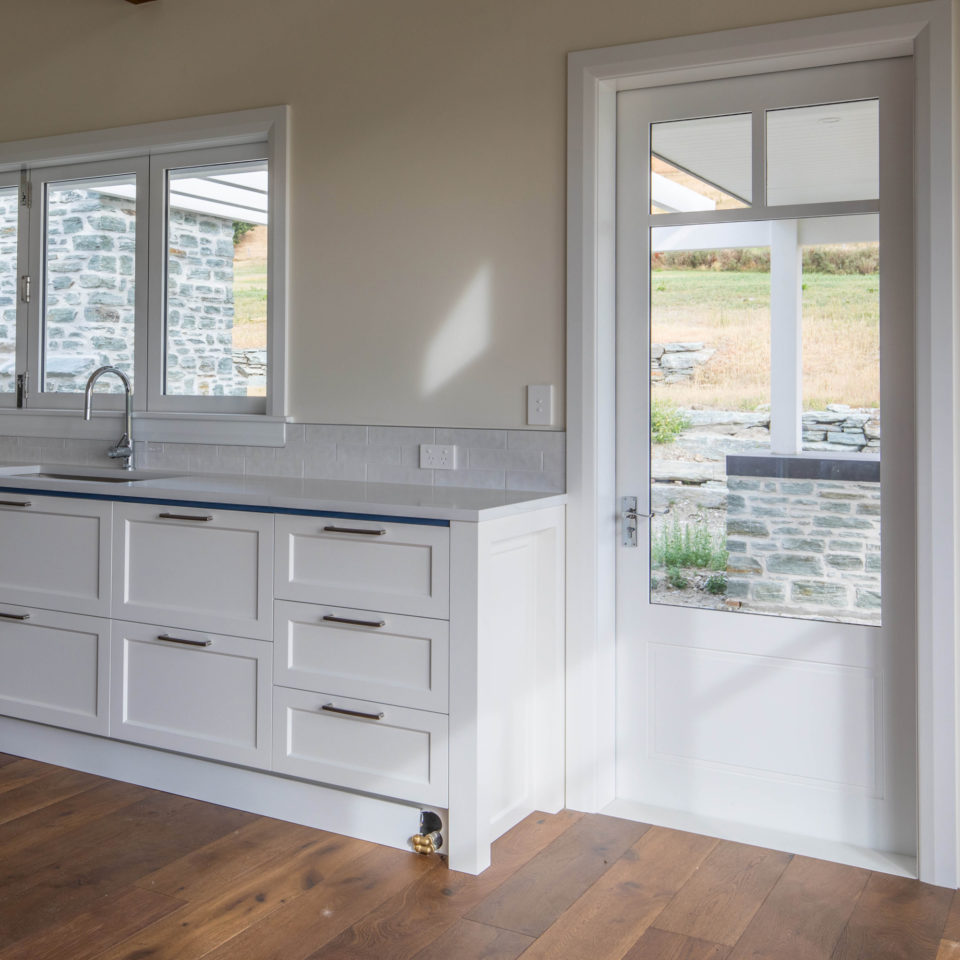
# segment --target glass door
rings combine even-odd
[[[618,795],[642,807],[661,808],[911,855],[916,851],[913,539],[913,360],[909,60],[895,60],[621,93],[618,108],[618,487],[627,509],[618,561]]]

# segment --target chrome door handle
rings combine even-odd
[[[335,526],[323,526],[323,532],[330,532],[374,536],[380,536],[385,535],[387,531],[383,529],[352,528]]]
[[[385,716],[383,712],[375,714],[335,707],[333,704],[324,704],[320,710],[348,716],[374,720],[382,720]]]
[[[385,626],[385,621],[381,620],[377,621],[347,618],[331,615],[324,615],[322,618],[323,621],[328,622],[345,624],[361,626],[373,628],[381,628]]]
[[[208,647],[212,645],[212,641],[208,639],[204,640],[197,640],[185,638],[174,637],[167,634],[162,634],[157,636],[157,640],[198,647]]]

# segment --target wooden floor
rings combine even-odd
[[[426,960],[760,960],[960,960],[960,894],[910,880],[598,815],[532,815],[495,843],[492,867],[478,878],[451,872],[438,857],[429,858],[14,757],[0,755],[0,960]]]

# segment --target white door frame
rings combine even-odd
[[[915,221],[917,390],[917,596],[919,871],[922,880],[950,887],[960,886],[960,791],[958,787],[958,604],[960,481],[957,404],[960,382],[957,263],[960,250],[957,161],[958,102],[953,93],[959,0],[931,0],[906,6],[573,53],[568,60],[568,344],[568,570],[567,633],[567,806],[595,812],[615,799],[615,561],[617,518],[615,500],[615,186],[616,92],[620,90],[906,55],[914,56],[916,84]]]

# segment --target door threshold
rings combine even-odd
[[[913,857],[761,827],[749,824],[708,817],[690,812],[645,804],[635,801],[618,798],[599,811],[606,815],[781,851],[913,879],[918,876],[917,859]]]

